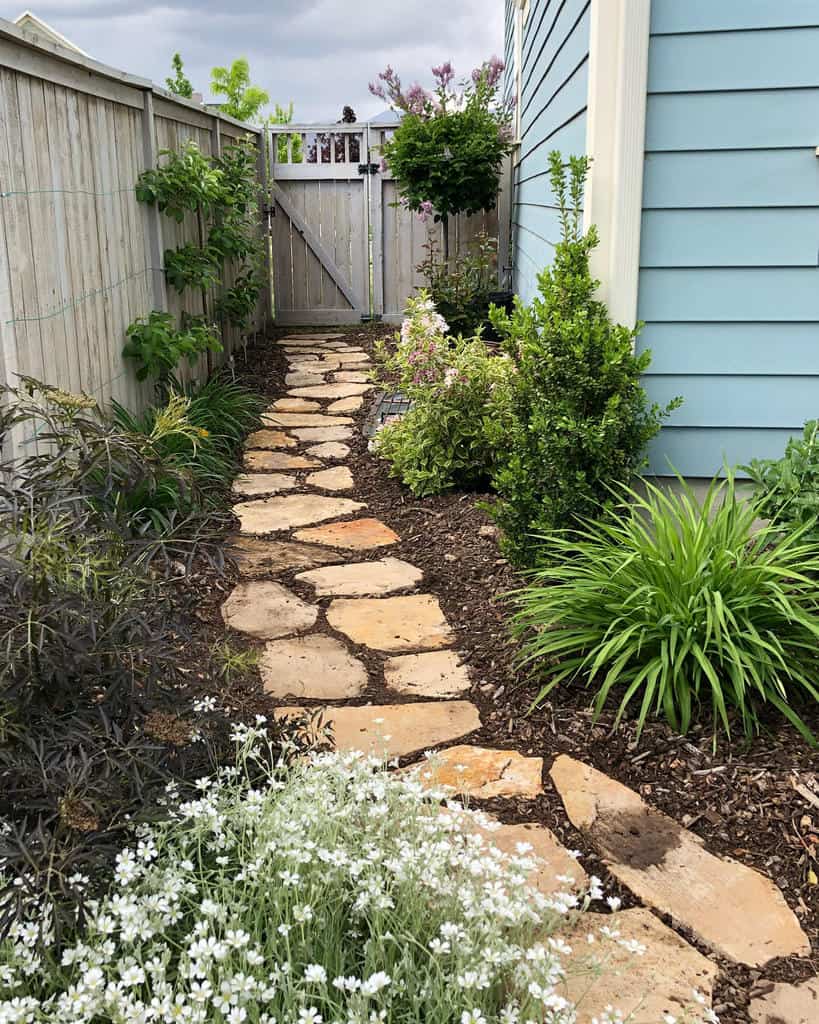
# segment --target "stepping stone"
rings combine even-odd
[[[622,1011],[624,1020],[655,1024],[669,1018],[683,1022],[693,1010],[693,1019],[701,1019],[702,1009],[694,1000],[694,990],[701,992],[710,1007],[717,967],[643,907],[610,914],[583,914],[574,930],[561,936],[573,946],[575,952],[563,961],[568,976],[559,988],[560,993],[577,1005],[577,1024],[590,1024],[594,1021],[607,1020],[605,1009],[611,1005]],[[619,940],[599,936],[593,944],[588,944],[586,936],[604,926],[619,932]],[[637,941],[646,951],[641,955],[635,955],[619,943]],[[595,957],[601,966],[595,972],[589,963],[589,957]]]
[[[335,401],[327,407],[327,413],[332,414],[345,413],[358,411],[361,407],[363,403],[363,397],[352,397]]]
[[[329,441],[345,441],[350,439],[353,435],[353,430],[345,426],[335,426],[331,427],[296,428],[291,431],[299,440],[304,441],[322,442]]]
[[[289,364],[289,373],[299,373],[322,377],[324,380],[324,375],[329,372],[338,371],[342,368],[342,364],[336,360],[321,360],[313,362],[307,362],[307,361]]]
[[[374,384],[352,383],[336,383],[310,386],[296,386],[288,393],[294,397],[326,399],[335,399],[360,396],[373,389]],[[287,380],[288,386],[292,382]]]
[[[280,584],[270,581],[251,581],[237,585],[222,606],[221,611],[226,625],[238,631],[259,639],[274,639],[312,628],[318,617],[318,608],[303,601]]]
[[[333,379],[335,382],[356,383],[364,383],[371,380],[371,375],[366,372],[341,371],[333,374]]]
[[[400,656],[388,659],[384,666],[385,686],[402,694],[412,696],[442,698],[458,696],[470,689],[471,683],[466,667],[460,663],[460,658],[456,652],[447,650]]]
[[[291,455],[285,452],[265,451],[251,451],[244,454],[244,464],[247,469],[267,472],[271,471],[313,469],[322,464],[314,459],[298,455]]]
[[[306,479],[306,483],[310,486],[325,490],[336,491],[349,490],[353,488],[354,482],[351,472],[346,466],[337,466],[312,473]]]
[[[497,797],[511,797],[534,798],[543,793],[542,780],[543,758],[526,757],[515,751],[499,750],[466,745],[449,748],[436,754],[434,758],[422,771],[422,777],[436,785],[446,785],[452,787],[457,794],[482,799]]]
[[[294,477],[279,473],[252,473],[238,476],[234,479],[231,489],[234,494],[241,496],[255,496],[267,494],[273,494],[283,491],[295,489],[298,482]]]
[[[295,540],[353,550],[367,550],[391,545],[399,541],[400,537],[378,519],[365,518],[299,531],[294,535]]]
[[[242,533],[264,534],[293,528],[299,526],[345,516],[365,508],[365,504],[342,498],[335,498],[312,494],[299,494],[245,502],[233,507],[234,514],[240,519]]]
[[[288,413],[267,413],[263,415],[263,422],[269,426],[290,428],[291,427],[333,427],[352,424],[354,420],[347,417],[330,416],[318,413]]]
[[[245,444],[245,449],[272,449],[291,448],[296,447],[297,443],[295,439],[291,437],[283,431],[277,430],[262,429],[251,433],[247,438]]]
[[[265,691],[275,697],[323,700],[343,700],[360,696],[367,686],[368,674],[364,664],[351,655],[343,643],[329,636],[316,634],[309,636],[271,642],[266,645],[259,663],[259,667]]]
[[[377,596],[414,586],[422,580],[423,573],[410,564],[395,558],[386,558],[377,561],[339,565],[301,573],[295,578],[314,586],[316,597],[331,596]],[[418,691],[420,695],[447,696],[451,694],[428,694]],[[434,654],[409,657],[438,657]],[[391,659],[395,661],[406,659]]]
[[[551,830],[537,823],[505,824],[498,823],[500,827],[489,829],[477,829],[488,841],[506,854],[529,856],[538,861],[537,866],[528,877],[528,883],[546,895],[585,888],[588,882],[588,876],[578,862],[560,842]],[[530,852],[521,854],[519,844],[527,844],[533,848]],[[562,881],[559,876],[572,878],[571,882]]]
[[[444,647],[452,643],[454,637],[436,597],[424,594],[380,599],[340,599],[332,601],[327,612],[328,623],[331,627],[349,637],[352,642],[380,651],[407,651]]]
[[[285,344],[331,340],[344,338],[344,334],[337,332],[323,333],[304,333],[289,335],[278,339],[278,344]]]
[[[815,1024],[819,1019],[819,979],[814,978],[795,985],[780,983],[770,985],[770,991],[751,999],[749,1010],[750,1019],[755,1024]],[[771,984],[761,982],[757,984]]]
[[[316,387],[324,384],[324,378],[317,374],[310,374],[302,372],[288,372],[285,377],[285,383],[288,387],[297,388],[303,388],[311,386]],[[298,394],[293,397],[322,397],[320,396],[306,396]]]
[[[319,402],[297,398],[283,398],[276,401],[272,407],[272,411],[277,412],[310,412],[320,410],[322,405]]]
[[[361,707],[326,707],[323,720],[332,725],[334,744],[337,750],[358,750],[387,758],[400,757],[454,740],[480,728],[481,722],[478,709],[467,700],[396,705],[369,705]],[[303,708],[280,708],[275,713],[277,719],[305,713]]]
[[[326,442],[307,449],[307,454],[322,459],[345,459],[350,453],[350,449],[348,445],[337,442]]]
[[[245,537],[237,535],[230,541],[227,552],[235,561],[241,575],[247,577],[267,576],[274,575],[293,569],[306,569],[344,561],[344,554],[320,546],[288,541],[263,540],[252,537]]]
[[[370,360],[366,353],[359,349],[350,349],[336,354],[332,357],[343,363],[370,363]]]
[[[810,943],[777,887],[763,875],[733,860],[717,857],[706,851],[701,840],[669,817],[646,804],[635,792],[571,757],[559,755],[549,773],[573,824],[593,840],[611,873],[643,901],[690,930],[705,945],[728,958],[752,966],[760,966],[773,958],[809,954]]]

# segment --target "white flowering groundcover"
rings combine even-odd
[[[557,932],[601,895],[597,880],[582,897],[565,891],[548,898],[527,886],[526,877],[536,865],[525,845],[512,857],[497,850],[474,827],[484,819],[453,803],[441,814],[443,792],[425,790],[417,776],[389,774],[379,762],[356,755],[320,754],[293,767],[258,776],[265,757],[263,733],[240,727],[238,764],[198,783],[199,797],[183,802],[170,790],[167,821],[138,829],[135,845],[119,854],[111,893],[91,905],[88,924],[58,959],[49,954],[48,924],[41,944],[42,910],[36,906],[0,946],[0,1022],[218,1022],[264,1024],[447,1024],[572,1024],[576,1012],[561,993],[565,969],[560,959],[572,952]],[[588,954],[571,969],[590,968]]]

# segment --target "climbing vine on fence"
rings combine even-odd
[[[204,309],[201,325],[217,317],[241,330],[248,326],[263,284],[262,272],[263,252],[258,232],[258,192],[255,148],[249,140],[239,140],[227,146],[219,157],[208,158],[193,141],[186,141],[179,151],[160,151],[161,164],[142,173],[136,183],[137,200],[153,205],[178,224],[190,213],[198,218],[201,244],[191,242],[164,251],[164,269],[168,284],[180,293],[192,288],[202,292]],[[195,358],[194,351],[217,351],[211,341],[192,347],[190,320],[176,328],[171,315],[155,310],[146,318],[139,318],[129,328],[124,354],[139,361],[139,378],[168,376],[184,357]],[[226,285],[229,270],[235,271],[233,283],[214,301],[208,297],[212,289]]]

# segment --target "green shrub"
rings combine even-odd
[[[448,261],[439,256],[435,243],[431,240],[426,247],[427,256],[417,269],[425,278],[428,291],[438,312],[447,323],[453,335],[473,336],[488,319],[490,294],[497,290],[497,242],[483,232],[467,250],[459,252]]]
[[[128,328],[126,333],[129,340],[123,348],[123,356],[135,360],[138,364],[136,372],[137,379],[142,381],[152,377],[164,383],[173,375],[183,360],[194,366],[205,352],[222,352],[222,346],[214,326],[193,317],[186,317],[180,330],[175,328],[172,314],[154,310],[146,317],[137,318]]]
[[[319,1024],[323,1021],[482,1024],[537,1020],[568,1024],[575,1019],[575,1007],[565,996],[564,977],[584,976],[588,988],[613,950],[639,952],[641,947],[600,926],[570,964],[563,959],[572,950],[560,937],[601,892],[595,879],[588,895],[540,893],[526,882],[539,863],[523,844],[514,854],[501,853],[476,827],[487,819],[454,806],[441,814],[442,789],[426,794],[417,779],[388,774],[358,754],[314,756],[285,771],[268,767],[277,750],[248,751],[255,734],[239,731],[239,766],[202,782],[194,798],[169,795],[167,820],[140,829],[133,843],[119,855],[112,890],[89,915],[85,930],[58,958],[28,945],[23,924],[0,947],[0,1015],[14,995],[22,996],[23,1009],[40,1022],[75,1020],[71,1005],[81,1002],[84,1020],[135,1020],[152,1004],[168,1007],[163,1017],[199,1021]],[[50,925],[34,906],[30,918],[49,935]]]
[[[409,412],[398,420],[379,429],[372,447],[393,465],[391,471],[417,495],[425,496],[457,487],[475,487],[487,482],[499,454],[489,441],[489,430],[497,431],[497,396],[506,386],[512,367],[509,358],[491,356],[480,338],[446,338],[447,325],[436,311],[427,293],[422,291],[418,297],[410,300],[394,353],[388,356],[383,346],[378,350],[382,376],[396,385],[413,404]]]
[[[607,499],[609,485],[627,481],[642,463],[646,443],[658,432],[661,420],[678,402],[664,409],[649,404],[639,379],[650,363],[650,353],[634,354],[633,346],[638,330],[612,324],[604,304],[593,298],[598,284],[591,276],[588,257],[598,242],[595,228],[582,232],[582,200],[588,165],[586,158],[571,158],[569,178],[559,152],[550,154],[551,185],[560,213],[562,239],[556,247],[553,264],[539,275],[539,296],[528,307],[518,302],[511,317],[496,308],[490,316],[518,367],[512,402],[506,457],[492,480],[500,498],[493,512],[503,532],[503,550],[515,563],[526,564],[543,551],[532,536],[570,525],[595,513],[599,504]]]
[[[224,202],[225,187],[223,171],[212,166],[209,158],[203,155],[194,141],[187,140],[178,152],[163,149],[159,155],[164,160],[158,168],[145,170],[140,174],[136,188],[137,199],[148,204],[157,204],[160,211],[179,223],[183,221],[186,214],[201,211],[209,212]]]
[[[187,288],[206,290],[212,287],[220,281],[219,255],[208,248],[202,248],[191,243],[183,246],[166,250],[164,254],[165,275],[168,282],[179,294]]]
[[[810,523],[813,535],[819,541],[819,532],[816,525],[819,518],[819,421],[813,420],[805,424],[802,439],[793,438],[788,441],[784,456],[778,460],[753,460],[749,466],[742,467],[754,483],[754,496],[762,516],[774,521],[779,528],[789,530]]]
[[[747,737],[759,730],[762,710],[770,705],[791,721],[812,744],[815,740],[799,714],[800,705],[817,701],[819,673],[819,545],[804,525],[783,536],[775,526],[753,531],[759,508],[736,499],[734,478],[713,482],[700,506],[686,486],[678,496],[645,482],[645,496],[623,487],[623,503],[615,511],[569,535],[559,531],[543,536],[553,563],[531,574],[531,582],[516,594],[515,630],[523,640],[520,661],[548,679],[537,699],[538,704],[562,682],[579,680],[596,689],[595,709],[598,714],[611,699],[619,700],[617,721],[636,704],[640,730],[650,714],[663,714],[673,728],[684,734],[701,711],[709,710],[715,735],[720,728],[730,735],[730,715],[735,712]]]

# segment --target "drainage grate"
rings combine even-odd
[[[394,421],[407,413],[411,407],[411,401],[398,391],[381,395],[375,407],[368,417],[363,429],[364,435],[371,438],[384,424]]]

